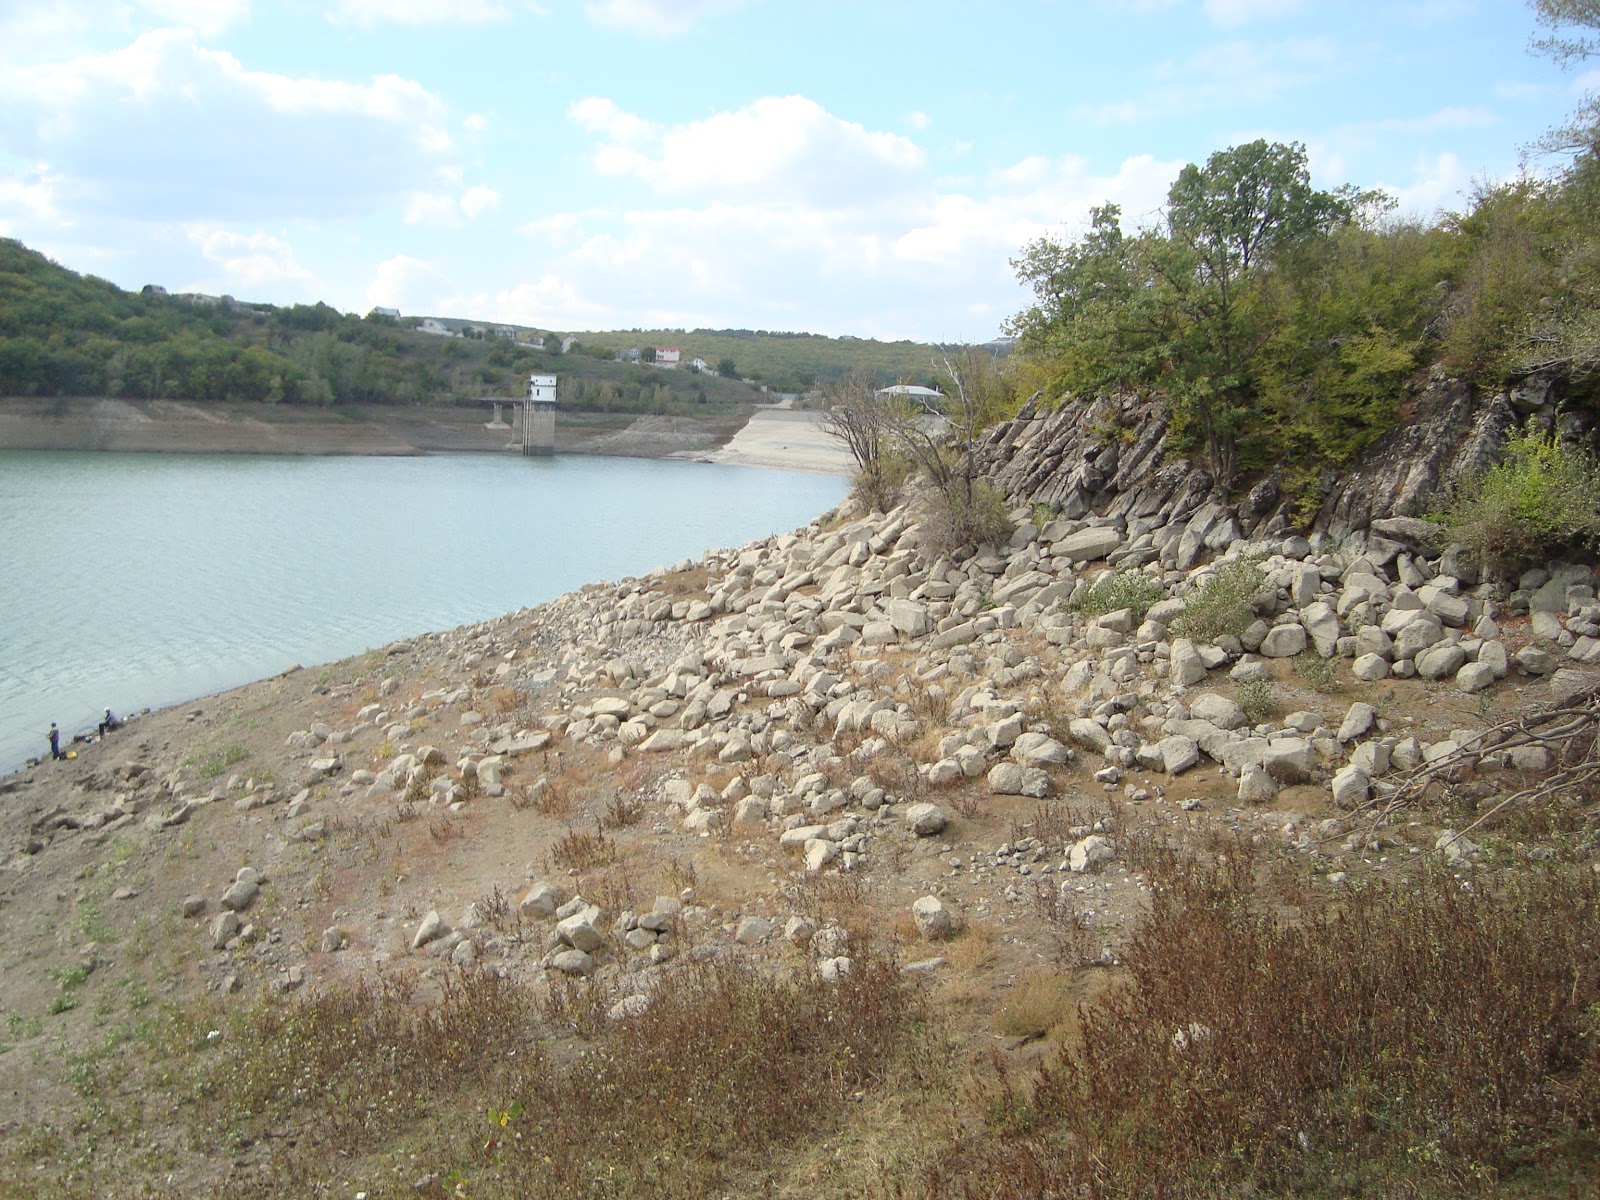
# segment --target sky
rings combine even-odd
[[[1155,220],[1181,166],[1255,138],[1305,144],[1314,184],[1388,189],[1405,213],[1425,218],[1466,206],[1474,187],[1518,174],[1528,145],[1600,85],[1600,70],[1564,70],[1529,51],[1534,15],[1520,0],[849,0],[0,0],[0,234],[130,290],[149,284],[283,305],[321,301],[360,314],[376,306],[562,331],[726,327],[943,342],[989,340],[1029,299],[1009,262],[1038,236],[1075,237],[1093,205],[1116,201],[1133,225]]]

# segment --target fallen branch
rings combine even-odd
[[[1544,748],[1552,766],[1537,782],[1505,796],[1456,835],[1461,838],[1509,808],[1600,784],[1600,684],[1574,697],[1567,698],[1560,707],[1535,710],[1491,726],[1467,744],[1435,760],[1418,765],[1391,793],[1376,795],[1354,809],[1351,816],[1368,815],[1371,828],[1386,823],[1396,812],[1420,799],[1436,781],[1448,787],[1454,781],[1477,772],[1489,758],[1498,758],[1508,766],[1512,752],[1528,747]]]

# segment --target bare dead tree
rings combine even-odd
[[[892,412],[877,394],[876,381],[869,373],[852,372],[824,389],[824,406],[816,418],[818,426],[831,437],[843,444],[856,464],[858,493],[865,502],[880,510],[892,507],[901,475],[893,461],[894,451]]]

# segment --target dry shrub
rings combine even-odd
[[[916,1003],[891,962],[858,952],[855,971],[835,986],[815,978],[781,979],[736,963],[703,964],[664,976],[644,1013],[615,1024],[582,1019],[599,1007],[572,995],[568,1003],[594,1038],[559,1071],[536,1059],[526,1068],[511,1064],[502,1091],[520,1101],[520,1115],[495,1138],[493,1154],[481,1156],[478,1142],[463,1140],[460,1157],[471,1195],[489,1197],[684,1197],[743,1193],[737,1182],[748,1172],[771,1170],[773,1150],[802,1143],[837,1120],[842,1106],[879,1080],[891,1065],[901,1033],[916,1014]]]
[[[609,805],[601,821],[603,827],[614,829],[630,827],[638,823],[645,811],[645,802],[642,797],[620,788]]]
[[[1061,885],[1052,881],[1041,881],[1035,885],[1030,897],[1032,910],[1039,919],[1052,945],[1057,964],[1065,969],[1088,964],[1096,958],[1092,929],[1072,894]]]
[[[571,829],[552,846],[550,857],[555,866],[583,871],[610,865],[617,861],[618,853],[615,841],[607,837],[603,826],[598,821],[593,832]]]
[[[236,1014],[199,1086],[197,1120],[209,1129],[274,1127],[304,1118],[314,1146],[345,1154],[361,1151],[405,1124],[438,1094],[449,1094],[480,1079],[491,1063],[515,1053],[531,1054],[527,1033],[535,1010],[528,992],[490,972],[473,971],[443,976],[441,998],[431,1005],[416,1003],[411,982],[397,975],[317,993],[298,1003],[264,1003]]]
[[[1092,829],[1098,824],[1105,835],[1114,838],[1120,836],[1122,825],[1122,807],[1115,798],[1109,797],[1098,803],[1088,800],[1072,801],[1057,796],[1038,801],[1026,814],[1012,820],[1009,826],[1009,841],[1016,842],[1030,836],[1037,838],[1052,848],[1059,848],[1084,835],[1081,831]]]
[[[321,1182],[337,1177],[344,1189],[394,1195],[396,1169],[423,1195],[469,1194],[482,1200],[583,1197],[682,1198],[748,1193],[746,1184],[773,1170],[779,1154],[804,1152],[861,1112],[853,1104],[905,1069],[907,1035],[926,1019],[921,1002],[891,961],[854,945],[855,969],[838,983],[763,973],[745,963],[719,962],[686,966],[661,977],[644,1012],[619,1022],[607,1018],[614,997],[591,982],[558,981],[541,1004],[533,989],[482,971],[447,976],[441,999],[424,1004],[403,981],[355,985],[294,1002],[272,1000],[238,1013],[205,1062],[201,1087],[182,1111],[198,1140],[211,1147],[223,1128],[240,1144],[261,1146],[259,1175],[234,1193],[247,1196],[327,1194]],[[547,1045],[533,1040],[541,1029],[584,1039]]]
[[[612,865],[585,880],[582,886],[584,895],[608,914],[618,914],[639,909],[635,874],[627,865]]]
[[[866,928],[873,920],[873,893],[865,877],[856,873],[822,872],[802,878],[793,888],[792,901],[798,910],[822,924],[835,923],[849,929]]]
[[[978,817],[983,810],[984,793],[979,785],[971,780],[956,786],[947,796],[948,805],[959,815],[969,820]]]
[[[1010,987],[996,1021],[997,1027],[1004,1035],[1031,1039],[1044,1036],[1066,1019],[1073,1009],[1069,980],[1059,974],[1043,971],[1032,971],[1023,975]]]
[[[984,969],[993,963],[997,955],[998,932],[992,924],[978,919],[966,922],[949,945],[945,955],[950,966],[957,972],[970,972]]]
[[[1556,871],[1467,888],[1444,873],[1427,874],[1410,888],[1374,885],[1290,924],[1254,898],[1250,857],[1237,852],[1208,864],[1181,862],[1159,872],[1152,913],[1123,954],[1130,984],[1082,1016],[1082,1039],[1071,1055],[990,1097],[995,1127],[946,1161],[952,1173],[933,1181],[929,1195],[969,1195],[980,1180],[986,1195],[1190,1196],[1318,1194],[1462,1194],[1505,1179],[1515,1168],[1581,1130],[1592,1135],[1600,1112],[1600,881],[1592,871]]]
[[[494,712],[503,715],[510,714],[518,708],[521,698],[513,687],[501,686],[491,689],[485,698],[485,706]]]

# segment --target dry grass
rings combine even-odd
[[[997,1029],[1007,1036],[1029,1039],[1043,1037],[1065,1020],[1074,1007],[1069,979],[1054,972],[1032,971],[1021,976],[1007,991],[1005,1000],[996,1020]]]
[[[586,871],[611,865],[618,860],[618,847],[614,840],[606,836],[604,826],[597,822],[593,832],[571,829],[554,843],[550,852],[551,862],[557,867]]]
[[[998,955],[999,932],[993,924],[980,920],[972,920],[967,922],[950,943],[945,953],[947,961],[954,971],[964,974],[980,971],[992,966]]]
[[[530,1197],[684,1197],[759,1193],[788,1152],[800,1159],[891,1076],[906,1088],[940,1070],[901,1053],[908,1034],[924,1017],[892,964],[857,947],[855,972],[837,985],[767,974],[734,964],[699,964],[663,977],[644,1013],[618,1023],[604,1017],[609,998],[593,985],[564,984],[542,1005],[532,990],[483,971],[447,976],[439,999],[424,1003],[404,984],[361,985],[313,996],[299,1004],[267,1003],[239,1013],[200,1072],[202,1083],[180,1111],[197,1136],[213,1141],[218,1129],[232,1130],[236,1145],[260,1141],[267,1153],[254,1178],[234,1176],[231,1196],[396,1194],[393,1171],[404,1170],[406,1194],[469,1195],[487,1200]],[[548,1037],[565,1032],[581,1037],[580,1053]]]
[[[514,688],[506,686],[499,686],[490,690],[484,698],[483,703],[486,708],[495,713],[502,715],[507,715],[516,711],[521,703],[521,698]]]
[[[1462,1195],[1502,1181],[1600,1118],[1600,886],[1593,871],[1557,871],[1469,888],[1441,872],[1408,889],[1373,886],[1291,923],[1274,915],[1257,899],[1251,855],[1237,845],[1223,862],[1173,861],[1159,874],[1153,912],[1124,955],[1130,984],[1082,1016],[1082,1038],[1072,1054],[1028,1079],[1008,1079],[989,1094],[992,1125],[928,1194],[971,1195],[968,1183],[983,1180],[986,1195],[1194,1196],[1311,1194]]]

